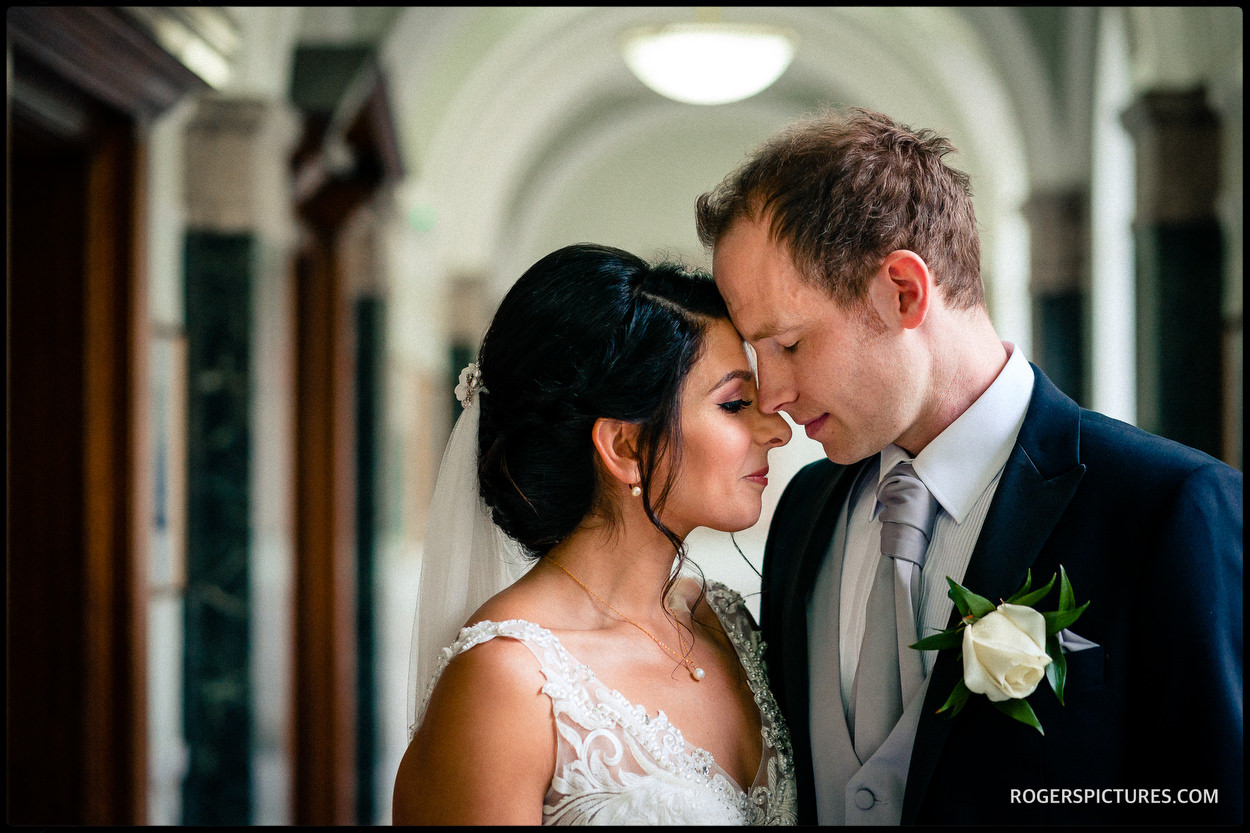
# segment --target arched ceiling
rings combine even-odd
[[[693,19],[695,8],[541,7],[233,7],[247,38],[234,91],[281,96],[290,75],[282,60],[296,45],[332,41],[375,44],[384,69],[409,177],[397,195],[401,210],[417,217],[410,246],[428,283],[463,275],[483,279],[496,297],[534,259],[557,245],[587,239],[623,246],[650,257],[666,253],[705,264],[695,237],[691,206],[754,146],[787,122],[824,104],[865,106],[949,135],[959,151],[951,161],[971,174],[983,237],[983,265],[991,309],[1003,335],[1028,344],[1027,237],[1018,209],[1033,190],[1076,186],[1088,180],[1092,57],[1097,11],[1079,8],[726,7],[718,11],[725,20],[751,20],[787,26],[800,34],[796,61],[775,85],[747,101],[716,107],[676,104],[650,92],[628,72],[616,46],[621,32],[633,25]],[[1230,40],[1227,12],[1138,9],[1130,13],[1135,75],[1143,86],[1153,66],[1159,81],[1184,81],[1209,71],[1203,39]],[[1214,51],[1240,59],[1240,38],[1233,47]]]
[[[1053,149],[1064,128],[1045,84],[1035,83],[1024,113],[998,62],[1004,39],[1017,38],[1012,54],[1026,66],[1042,63],[1022,29],[1009,30],[999,17],[993,49],[984,31],[995,29],[992,15],[980,22],[963,10],[935,8],[724,8],[725,20],[753,20],[787,26],[801,35],[796,61],[774,86],[747,101],[713,108],[677,104],[652,93],[631,75],[616,50],[620,33],[634,25],[692,18],[690,8],[508,8],[408,8],[393,19],[381,48],[413,177],[401,198],[433,223],[424,237],[430,260],[440,272],[483,276],[500,294],[525,265],[555,246],[585,238],[623,246],[649,257],[666,252],[704,265],[693,227],[692,201],[732,169],[752,147],[788,121],[826,104],[866,106],[948,134],[960,150],[953,162],[972,174],[985,238],[986,277],[992,303],[1003,307],[1006,319],[1026,329],[1023,263],[1012,253],[1020,250],[1020,226],[1013,218],[1029,187],[1030,144]]]

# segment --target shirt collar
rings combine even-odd
[[[1004,466],[1014,445],[1030,401],[1034,382],[1033,374],[1021,348],[1004,341],[1009,357],[1007,363],[989,388],[962,414],[913,459],[914,470],[942,507],[957,523],[961,523],[984,490]],[[910,459],[910,455],[899,446],[892,444],[881,451],[879,479],[899,462]]]

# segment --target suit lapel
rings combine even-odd
[[[807,610],[816,577],[828,551],[834,528],[847,492],[860,469],[860,465],[838,468],[825,486],[819,501],[819,511],[800,550],[800,557],[795,569],[789,571],[786,584],[783,632],[787,645],[802,646],[801,656],[796,652],[792,657],[792,671],[796,672],[794,691],[801,692],[804,707],[801,719],[806,727],[807,713],[806,708],[809,679],[807,660]]]
[[[808,633],[807,610],[817,575],[828,551],[836,523],[848,491],[863,463],[847,467],[838,466],[825,484],[821,484],[815,516],[804,537],[797,538],[797,560],[785,574],[781,627],[782,651],[788,703],[787,709],[800,788],[800,823],[815,823],[816,811],[811,769],[810,718],[810,672],[808,658]],[[838,637],[835,632],[832,638],[835,652]]]
[[[1079,461],[1079,406],[1060,391],[1034,366],[1035,383],[1032,398],[1018,437],[999,482],[962,583],[966,588],[993,601],[1007,598],[1019,588],[1076,491],[1085,469]],[[940,655],[933,672],[912,752],[902,819],[904,824],[914,822],[943,746],[958,717],[950,719],[935,714],[961,677],[963,666],[952,649]],[[958,624],[958,611],[954,611],[948,626]]]
[[[805,627],[807,602],[810,598],[814,582],[830,546],[834,528],[851,484],[855,481],[862,463],[848,467],[839,467],[827,486],[820,500],[821,509],[802,548],[802,555],[797,569],[792,571],[787,589],[788,598],[800,603],[790,605],[789,611],[791,619],[787,626],[797,625],[797,619],[802,619]]]

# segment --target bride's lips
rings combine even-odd
[[[744,479],[763,486],[767,486],[767,480],[768,468],[765,467],[760,470],[744,477]]]
[[[811,439],[815,439],[816,434],[818,433],[828,419],[828,413],[805,423],[801,423],[804,427],[806,435]]]

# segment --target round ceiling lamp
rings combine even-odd
[[[759,24],[719,22],[683,22],[629,29],[622,37],[621,47],[624,60],[634,74],[649,88],[671,99],[687,103],[707,105],[722,104],[742,100],[761,92],[777,80],[789,66],[795,54],[797,39],[793,33],[781,27]]]

